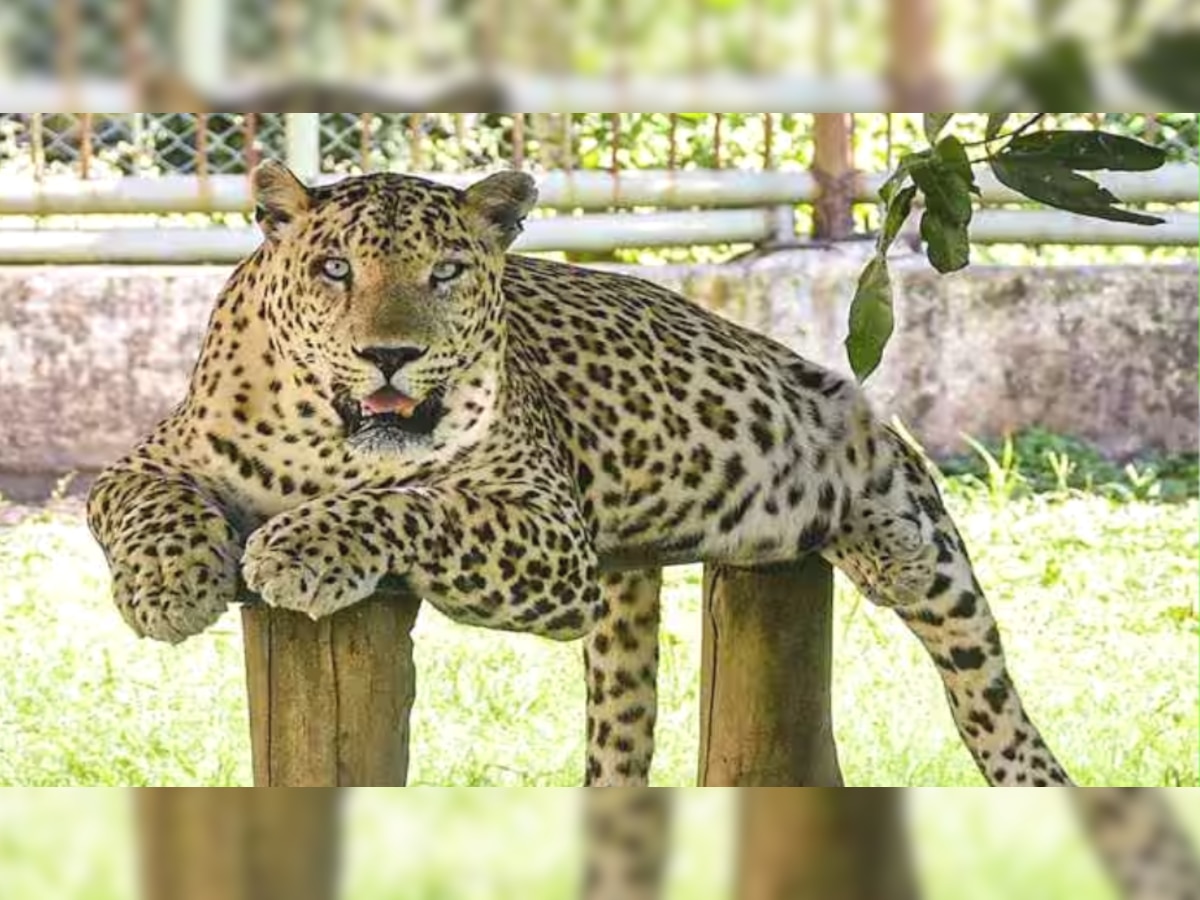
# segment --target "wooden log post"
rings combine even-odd
[[[411,634],[420,601],[400,591],[381,591],[373,598],[315,622],[300,614],[252,602],[242,609],[254,784],[265,787],[405,786],[409,757],[409,718],[415,698],[415,672]]]
[[[889,108],[898,111],[903,110],[925,112],[945,110],[952,105],[947,96],[947,88],[937,64],[937,0],[888,0],[887,11],[888,60],[886,76],[890,93]]]
[[[139,842],[139,876],[142,900],[335,900],[337,893],[340,826],[338,791],[265,791],[186,788],[182,789],[140,789],[135,792],[135,819]]]
[[[800,561],[766,568],[746,569],[710,564],[705,569],[703,610],[699,772],[698,783],[703,786],[841,786],[843,782],[833,738],[831,710],[832,603],[832,569],[815,554]]]
[[[903,790],[885,788],[851,791],[836,791],[825,789],[751,789],[739,792],[741,829],[734,898],[738,900],[915,900],[920,896],[904,823]]]
[[[818,190],[813,210],[813,238],[828,240],[842,240],[853,234],[853,203],[856,175],[853,164],[852,143],[852,113],[815,113],[813,132],[814,156],[812,171]]]

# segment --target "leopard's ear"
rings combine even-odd
[[[501,249],[507,248],[521,232],[523,221],[536,202],[538,194],[534,179],[526,173],[515,171],[504,171],[492,175],[470,186],[465,192],[465,201],[467,210],[479,216],[493,242]]]
[[[311,196],[307,187],[284,165],[271,159],[256,166],[252,175],[256,219],[267,238],[274,238],[281,228],[289,223],[297,216],[310,208]]]

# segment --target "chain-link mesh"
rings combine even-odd
[[[729,113],[561,114],[323,113],[319,120],[321,169],[329,174],[381,170],[453,172],[517,163],[534,171],[567,168],[625,170],[668,168],[807,169],[812,163],[812,115],[804,114]],[[72,171],[81,176],[178,174],[201,175],[246,173],[258,159],[284,157],[284,114],[225,113],[27,114],[0,114],[0,171],[51,173]],[[1047,114],[1039,128],[1099,128],[1131,135],[1165,148],[1173,161],[1196,162],[1200,155],[1196,115],[1192,113]],[[888,172],[902,155],[926,146],[919,114],[862,113],[853,115],[854,163],[861,172]],[[953,128],[966,138],[982,137],[983,115],[959,114]]]

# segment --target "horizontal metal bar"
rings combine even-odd
[[[813,179],[807,172],[740,172],[731,170],[633,171],[614,177],[610,172],[589,171],[550,172],[538,175],[539,207],[558,210],[592,210],[613,207],[656,206],[669,208],[762,206],[809,201],[816,195]],[[0,214],[35,215],[60,214],[122,214],[190,212],[249,212],[251,205],[251,189],[245,175],[215,175],[203,180],[193,176],[131,177],[82,180],[71,178],[52,178],[39,183],[27,178],[0,177]],[[482,178],[483,174],[416,173],[421,177],[462,188]],[[339,180],[336,176],[321,176],[316,182],[329,183]]]
[[[979,243],[1062,244],[1077,245],[1197,246],[1200,241],[1200,216],[1194,213],[1174,212],[1155,212],[1167,221],[1162,224],[1151,226],[1101,220],[1062,212],[1037,210],[982,210],[974,216],[970,226],[971,241]]]
[[[126,228],[100,231],[79,230],[17,229],[0,230],[0,263],[175,263],[236,262],[250,253],[259,244],[260,234],[255,228]],[[605,251],[620,247],[645,247],[763,242],[771,235],[770,209],[691,212],[600,214],[538,218],[530,221],[514,246],[517,251]]]
[[[801,171],[649,170],[622,172],[617,176],[601,170],[551,171],[538,176],[539,206],[556,210],[622,208],[642,206],[666,208],[775,206],[813,202],[818,191],[810,173]],[[249,212],[252,194],[245,175],[216,175],[205,178],[171,175],[153,178],[133,177],[102,179],[49,178],[40,183],[28,178],[0,177],[0,214],[33,215],[64,214],[72,215],[195,212]],[[1200,168],[1179,162],[1150,173],[1097,173],[1099,181],[1127,203],[1157,202],[1162,203],[1195,202],[1200,198]],[[988,170],[976,170],[984,203],[1019,203],[1025,199],[997,182]],[[885,174],[861,174],[853,194],[859,202],[874,202]],[[463,187],[481,178],[481,173],[420,173],[420,177]],[[338,176],[320,176],[318,183],[336,182]]]
[[[254,228],[127,228],[106,230],[0,229],[0,263],[48,264],[75,263],[233,263],[251,253],[261,238]],[[724,243],[760,243],[772,236],[770,209],[720,211],[601,214],[539,218],[530,221],[514,248],[519,251],[606,251],[621,247],[685,246]],[[1200,236],[1200,215],[1167,211],[1164,225],[1150,226],[1108,222],[1052,211],[984,210],[977,214],[970,228],[974,243],[1054,243],[1084,245],[1195,246]]]

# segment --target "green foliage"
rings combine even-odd
[[[983,487],[991,498],[1002,502],[1034,493],[1058,495],[1085,493],[1102,495],[1118,502],[1183,502],[1200,496],[1200,469],[1197,454],[1151,455],[1125,464],[1110,461],[1095,447],[1083,440],[1061,436],[1041,429],[1029,429],[996,441],[980,442],[965,437],[974,453],[952,457],[942,463],[942,471],[948,476],[966,479]]]
[[[1063,35],[1046,43],[1024,56],[1013,59],[1009,64],[1007,75],[1015,84],[1024,105],[1039,109],[1086,109],[1094,107],[1097,102],[1096,90],[1085,47],[1079,39],[1070,35]]]
[[[952,113],[923,113],[923,132],[926,139],[930,144],[935,144],[942,130],[954,114]]]
[[[849,314],[849,327],[845,344],[850,364],[857,377],[864,379],[878,366],[884,349],[893,331],[894,321],[892,306],[890,277],[886,259],[882,253],[877,253],[864,268],[860,276]]]
[[[1171,106],[1175,106],[1179,109],[1200,108],[1200,37],[1200,31],[1193,27],[1181,29],[1174,25],[1154,32],[1140,52],[1127,61],[1127,71],[1138,86]]]
[[[1163,218],[1119,209],[1113,205],[1120,201],[1114,194],[1076,171],[1104,169],[1126,171],[1146,171],[1158,168],[1165,162],[1165,153],[1160,149],[1129,138],[1102,132],[1050,131],[1016,137],[999,153],[990,159],[991,169],[1000,181],[1019,193],[1048,205],[1097,218],[1148,225],[1161,224]]]
[[[1001,133],[1011,114],[990,114],[984,139],[969,146],[953,134],[939,138],[933,148],[904,155],[879,192],[885,211],[874,254],[861,275],[851,305],[846,346],[852,370],[861,382],[878,366],[893,329],[893,306],[885,256],[911,211],[917,191],[925,204],[919,228],[929,262],[941,273],[957,271],[970,263],[969,227],[973,208],[972,194],[978,195],[971,164],[987,161],[998,179],[1019,194],[1041,203],[1091,217],[1149,225],[1162,223],[1159,217],[1117,208],[1118,197],[1078,172],[1098,170],[1147,171],[1160,167],[1167,159],[1164,151],[1129,137],[1101,131],[1053,130],[1029,134],[1028,129],[1042,118],[1042,114],[1033,115],[1011,132]],[[946,114],[925,114],[925,136],[933,142],[951,119]],[[985,154],[972,161],[966,147],[983,146]]]

